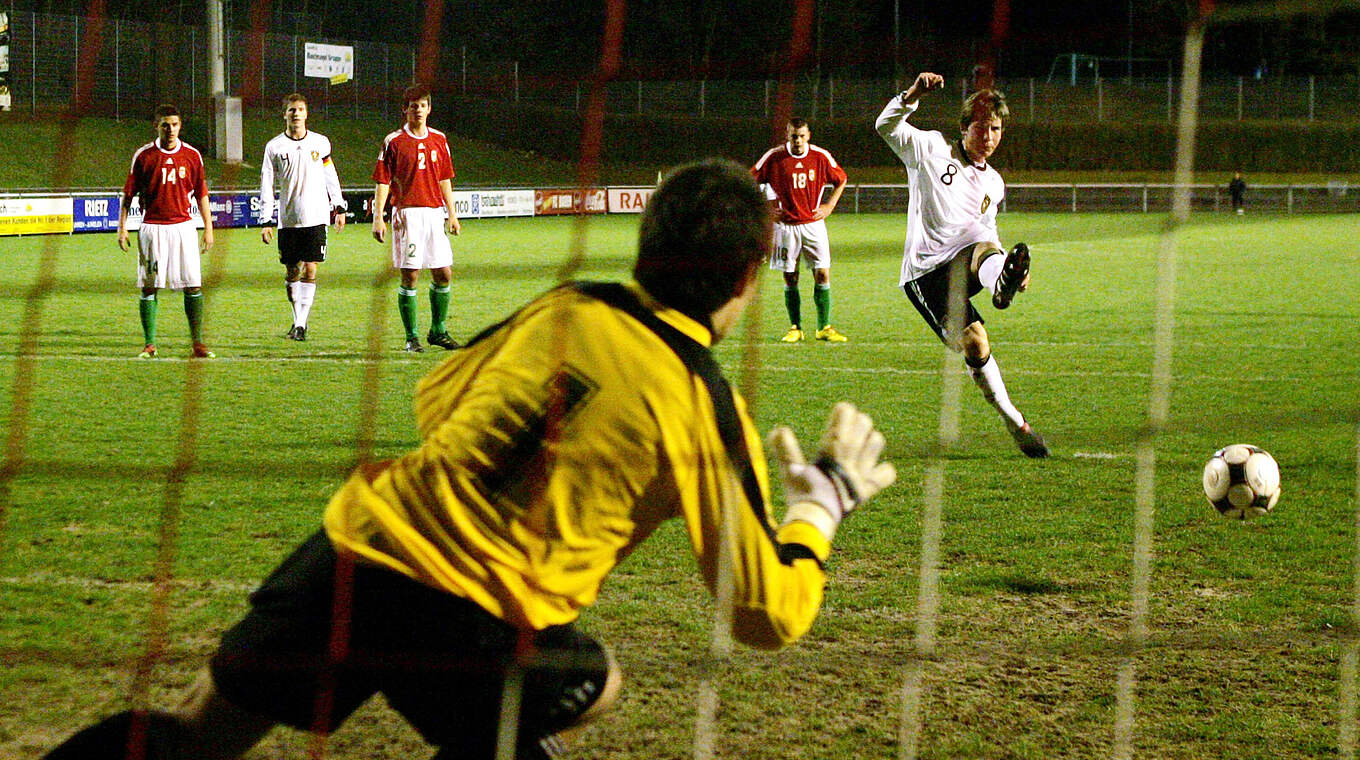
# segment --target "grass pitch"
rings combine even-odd
[[[441,353],[403,354],[386,252],[361,224],[333,235],[306,344],[281,339],[290,323],[276,254],[251,230],[223,231],[206,261],[208,341],[220,358],[191,365],[179,295],[161,293],[161,360],[140,361],[133,255],[118,252],[112,235],[0,239],[0,412],[13,471],[0,493],[0,757],[34,756],[92,718],[125,707],[140,656],[157,642],[147,634],[163,510],[177,509],[166,647],[150,674],[150,701],[165,705],[203,663],[221,630],[243,613],[246,593],[319,522],[322,506],[363,450],[390,457],[416,444],[409,395]],[[1342,653],[1355,646],[1356,428],[1360,416],[1356,217],[1200,217],[1181,231],[1170,425],[1157,442],[1157,505],[1148,647],[1137,656],[1136,753],[1149,758],[1334,757],[1353,716],[1340,714]],[[1024,460],[973,386],[964,380],[960,443],[947,451],[937,651],[925,665],[923,758],[1107,758],[1113,743],[1115,680],[1130,611],[1134,446],[1147,415],[1159,216],[1006,214],[1005,240],[1029,242],[1035,255],[1033,288],[1002,314],[979,302],[1013,398],[1055,450],[1050,461]],[[679,524],[669,524],[614,573],[581,624],[617,649],[628,678],[618,710],[586,732],[578,757],[684,758],[692,755],[696,692],[703,671],[714,672],[719,697],[716,754],[736,758],[895,758],[904,670],[914,651],[923,469],[936,450],[942,367],[959,372],[895,286],[904,225],[899,215],[832,218],[834,321],[849,344],[778,344],[786,326],[779,277],[766,272],[760,303],[716,354],[750,398],[761,428],[788,421],[813,446],[831,402],[848,397],[870,412],[887,434],[900,481],[841,528],[822,615],[805,641],[776,655],[740,651],[720,662],[707,656],[711,608]],[[577,277],[623,279],[632,257],[636,218],[469,220],[457,240],[451,328],[463,339],[553,284],[581,223],[588,255]],[[1270,449],[1283,468],[1283,498],[1274,513],[1249,524],[1221,520],[1200,495],[1199,470],[1212,450],[1239,440]],[[329,741],[330,757],[426,757],[421,741],[376,699]],[[305,757],[307,737],[280,729],[252,757]],[[805,275],[804,314],[814,313]]]

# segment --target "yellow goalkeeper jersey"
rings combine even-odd
[[[418,384],[415,401],[422,446],[401,458],[361,466],[329,502],[324,523],[332,542],[368,561],[471,600],[513,625],[536,629],[572,621],[595,600],[606,575],[665,520],[683,516],[698,565],[710,590],[732,599],[734,637],[751,647],[774,648],[797,640],[810,626],[821,605],[829,541],[809,523],[794,522],[777,529],[768,506],[767,467],[760,441],[740,396],[727,388],[708,352],[713,337],[706,326],[659,304],[636,286],[567,286],[550,291],[454,353]],[[730,568],[731,585],[720,584],[720,562]],[[707,379],[692,367],[706,361],[712,367]]]

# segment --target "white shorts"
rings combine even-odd
[[[192,220],[175,224],[165,224],[143,223],[138,231],[138,245],[139,249],[137,283],[138,288],[154,287],[160,289],[182,290],[201,286],[201,277],[198,229]]]
[[[453,261],[452,250],[444,229],[447,216],[443,208],[423,207],[409,207],[395,210],[392,216],[392,247],[393,267],[400,269],[433,269],[452,266]]]
[[[806,259],[814,269],[830,269],[830,249],[825,220],[818,220],[807,224],[793,225],[775,222],[773,248],[770,261],[770,268],[788,273],[796,272],[800,258]]]

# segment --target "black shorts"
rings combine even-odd
[[[327,242],[327,224],[301,228],[278,228],[279,261],[286,266],[291,266],[301,262],[324,262]]]
[[[392,571],[350,562],[339,565],[336,551],[324,531],[317,532],[289,556],[250,597],[251,611],[224,635],[210,666],[217,688],[227,700],[251,712],[303,730],[332,731],[377,691],[432,745],[457,747],[459,757],[493,759],[506,672],[517,659],[535,658],[524,672],[519,728],[520,746],[526,748],[574,723],[602,693],[609,669],[601,644],[568,624],[537,631],[519,631],[467,600],[424,585]],[[349,595],[336,593],[336,576],[347,567],[353,572]],[[333,630],[334,610],[348,606],[349,628]]]
[[[965,327],[975,322],[980,324],[984,321],[969,299],[982,290],[975,277],[969,276],[972,250],[971,246],[954,257],[951,261],[903,285],[904,292],[931,328],[942,341],[949,343],[945,336],[945,329],[949,322],[949,303],[951,272],[957,269],[965,284],[964,314],[961,326]]]

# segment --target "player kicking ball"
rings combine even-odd
[[[889,101],[876,120],[876,130],[907,168],[909,191],[907,232],[899,285],[937,336],[950,348],[963,354],[971,378],[1000,415],[1023,454],[1033,458],[1047,457],[1050,450],[1009,398],[981,316],[969,299],[986,288],[996,309],[1006,309],[1029,282],[1030,254],[1025,243],[1017,243],[1009,253],[1003,253],[996,225],[997,210],[1006,193],[1003,179],[987,162],[1000,143],[1009,111],[1002,92],[985,87],[969,95],[961,108],[961,138],[951,143],[940,132],[919,130],[907,121],[925,94],[943,88],[943,76],[925,71],[904,91]]]

